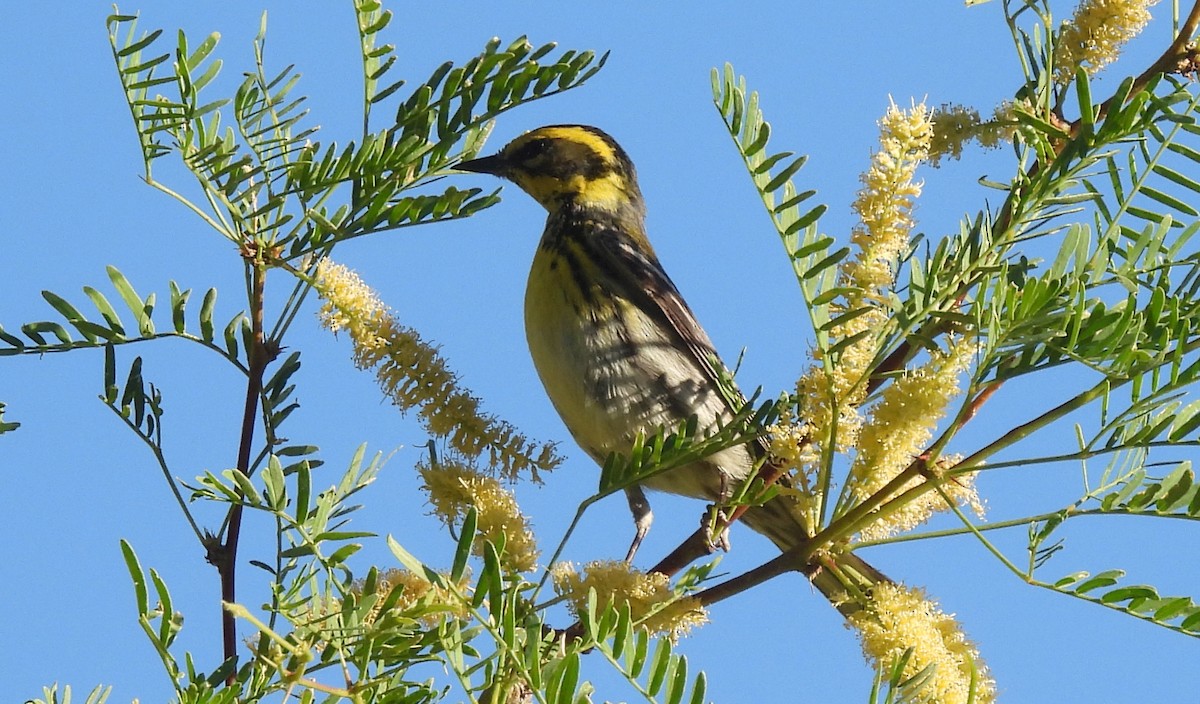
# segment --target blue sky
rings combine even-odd
[[[986,110],[1014,93],[1020,77],[998,2],[969,9],[957,2],[885,3],[856,0],[842,3],[662,3],[645,10],[631,4],[575,11],[553,3],[392,5],[400,74],[420,81],[442,60],[471,58],[493,35],[613,52],[606,68],[579,90],[508,113],[497,123],[490,149],[539,124],[574,122],[598,125],[619,139],[637,164],[649,210],[649,232],[663,262],[728,360],[746,350],[739,377],[744,388],[787,389],[806,364],[809,337],[790,269],[710,100],[709,70],[728,61],[760,92],[775,147],[812,155],[799,179],[831,206],[821,229],[843,239],[854,222],[849,206],[889,100],[968,103]],[[94,352],[0,360],[0,397],[22,429],[0,438],[0,503],[10,535],[0,581],[7,612],[0,654],[0,699],[23,700],[55,680],[85,690],[97,683],[114,684],[114,701],[163,701],[171,690],[135,620],[132,593],[117,546],[123,537],[164,577],[187,618],[181,642],[211,667],[218,657],[217,582],[148,453],[99,401],[103,355]],[[104,25],[108,3],[14,4],[0,29],[0,119],[8,167],[1,172],[0,323],[9,328],[50,316],[41,289],[80,301],[84,284],[107,290],[106,264],[119,267],[141,292],[166,293],[168,279],[193,289],[218,288],[225,319],[241,309],[242,267],[232,247],[175,202],[143,185],[136,141],[111,62]],[[573,446],[541,390],[526,352],[521,317],[523,284],[544,214],[531,200],[509,187],[502,204],[469,220],[353,241],[336,253],[375,287],[403,321],[434,341],[487,408],[539,439],[560,440],[568,460],[541,488],[521,486],[517,494],[549,551],[578,503],[595,488],[595,466]],[[1197,645],[1182,636],[1088,604],[1022,585],[969,538],[872,549],[870,560],[896,579],[926,587],[980,645],[1005,701],[1186,701]],[[712,609],[713,623],[684,641],[680,650],[709,675],[711,698],[717,702],[778,701],[865,702],[870,678],[852,633],[804,581],[789,575]],[[288,424],[291,439],[321,446],[331,483],[361,441],[391,457],[354,527],[396,536],[409,550],[437,565],[450,542],[426,508],[411,467],[425,437],[381,399],[371,376],[352,369],[347,341],[334,339],[307,317],[295,326],[289,345],[303,351],[298,413]],[[195,43],[210,31],[220,31],[224,74],[212,92],[229,91],[252,62],[250,44],[263,8],[269,12],[267,62],[276,69],[295,63],[322,139],[344,142],[355,137],[359,96],[357,48],[350,2],[155,3],[142,8],[142,28],[184,29]],[[242,391],[237,378],[196,348],[170,342],[121,349],[121,360],[144,354],[148,375],[164,389],[166,446],[176,474],[186,478],[234,465]],[[1200,547],[1196,525],[1129,519],[1095,519],[1066,529],[1070,544],[1046,574],[1122,567],[1167,595],[1198,594],[1195,562],[1173,560]],[[923,174],[927,186],[917,210],[920,230],[936,238],[986,203],[978,176],[1007,180],[1012,166],[1006,152],[978,153]],[[986,475],[979,484],[995,519],[1058,508],[1080,495],[1077,466]],[[965,449],[991,438],[1076,381],[1065,375],[1006,387],[960,440]],[[624,500],[614,496],[589,514],[566,557],[579,560],[621,556],[630,535]],[[657,519],[642,555],[648,564],[693,530],[700,505],[662,496],[653,498]],[[1164,20],[1092,91],[1105,95],[1170,40]],[[765,540],[740,530],[722,568],[741,572],[772,555]],[[242,555],[268,555],[270,525],[250,520]],[[250,568],[242,568],[241,600],[251,606],[266,599]],[[1033,447],[1071,447],[1071,429],[1032,437]],[[391,563],[378,540],[360,553],[358,565]],[[1024,538],[1020,530],[998,541],[1020,559]],[[485,177],[463,175],[462,186],[493,186]],[[182,185],[181,172],[167,168],[158,177]],[[214,529],[220,514],[200,507],[199,514]]]

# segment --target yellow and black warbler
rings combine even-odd
[[[515,139],[497,154],[457,164],[457,170],[490,174],[512,181],[550,212],[530,270],[525,299],[526,334],[533,360],[550,399],[578,444],[599,464],[612,452],[628,453],[637,435],[672,429],[694,415],[701,430],[729,420],[735,414],[722,388],[729,378],[710,340],[656,257],[645,232],[645,207],[632,163],[623,149],[601,129],[576,124],[540,127]],[[759,442],[723,450],[698,462],[656,475],[645,481],[645,487],[716,502],[724,501],[749,478],[766,448]],[[741,520],[785,550],[808,537],[787,496],[780,496],[748,510]],[[653,516],[641,486],[626,490],[636,527],[630,560],[649,527]],[[848,566],[876,582],[883,577],[853,555],[844,555]],[[817,578],[817,585],[828,595],[837,586]]]

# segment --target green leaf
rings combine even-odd
[[[657,642],[654,654],[650,661],[649,676],[646,689],[652,696],[657,694],[670,673],[671,667],[671,649],[668,639],[660,638]]]
[[[1107,592],[1100,597],[1100,602],[1108,604],[1139,599],[1159,599],[1158,592],[1151,587],[1143,585],[1136,585],[1117,588]]]
[[[239,346],[238,341],[239,333],[242,327],[243,320],[240,316],[234,318],[226,325],[223,336],[225,344],[225,348],[231,358],[237,359],[239,355]]]
[[[424,564],[400,545],[390,534],[386,539],[389,549],[405,569],[416,574],[425,574],[427,570]]]
[[[41,333],[48,333],[54,335],[58,342],[64,345],[71,345],[72,339],[67,330],[57,323],[46,321],[40,321],[22,325],[20,330],[40,346],[50,346]]]
[[[0,339],[6,344],[10,346],[13,350],[6,350],[1,352],[5,354],[12,354],[19,353],[25,349],[26,343],[22,339],[4,331],[0,326]]]
[[[1094,111],[1087,72],[1080,66],[1076,72],[1074,84],[1076,89],[1076,94],[1080,116],[1080,123],[1086,134],[1092,132],[1095,122]]]
[[[1091,593],[1117,584],[1124,575],[1123,570],[1109,570],[1090,577],[1085,571],[1068,576],[1052,584],[1036,583],[1062,593],[1092,602],[1185,634],[1200,637],[1200,609],[1190,597],[1160,597],[1156,589],[1147,585],[1124,585],[1096,594]]]
[[[283,468],[276,455],[271,455],[268,459],[267,466],[260,474],[264,487],[264,492],[269,507],[274,511],[281,512],[286,508],[287,498],[287,490]]]
[[[151,569],[150,574],[158,598],[159,620],[158,643],[165,647],[169,647],[179,629],[179,623],[172,604],[172,600],[168,589],[161,577],[155,570]]]
[[[692,695],[688,704],[704,704],[707,692],[707,684],[705,672],[701,671],[697,674],[692,690]]]
[[[451,578],[455,581],[461,580],[465,574],[468,566],[468,562],[477,532],[477,514],[475,508],[471,507],[465,516],[456,547],[454,559],[451,570]]]
[[[827,210],[827,206],[823,204],[819,204],[803,214],[789,225],[783,234],[787,235],[794,234],[816,223]]]
[[[803,167],[807,160],[807,156],[801,155],[772,177],[766,184],[761,187],[761,190],[765,192],[773,192],[779,189],[783,184],[787,182]]]
[[[1200,193],[1200,182],[1164,165],[1160,163],[1157,163],[1152,166],[1154,173],[1165,178],[1170,181],[1194,192]]]
[[[1175,510],[1182,504],[1186,503],[1189,492],[1194,489],[1194,477],[1190,461],[1181,462],[1179,466],[1162,481],[1163,490],[1156,504],[1157,512],[1166,513]]]
[[[115,406],[119,392],[116,380],[115,348],[111,345],[105,345],[105,359],[103,379],[104,379],[104,393],[101,398],[106,403],[111,406]]]
[[[810,280],[820,275],[826,270],[836,266],[849,254],[850,250],[848,247],[844,247],[809,265],[802,275],[802,279]]]
[[[319,533],[311,538],[315,542],[338,541],[364,538],[375,537],[376,533],[361,531],[328,531]]]
[[[213,313],[217,296],[217,292],[215,288],[210,288],[206,293],[202,302],[199,318],[202,339],[206,342],[212,343],[214,339],[214,334]]]
[[[169,281],[170,301],[170,307],[174,329],[177,334],[186,334],[186,329],[185,311],[187,301],[191,294],[191,290],[181,291],[175,281]]]
[[[1144,186],[1140,189],[1142,193],[1161,204],[1190,216],[1200,216],[1200,211],[1185,202],[1166,193],[1147,186]]]
[[[302,544],[280,551],[280,556],[289,559],[306,557],[314,554],[314,547],[310,544]]]
[[[1190,610],[1195,609],[1195,605],[1191,598],[1187,597],[1178,597],[1165,600],[1165,603],[1157,608],[1154,612],[1153,617],[1155,621],[1170,621]]]
[[[337,566],[342,564],[354,554],[362,548],[362,544],[350,543],[339,548],[332,553],[327,559],[328,564],[332,566]]]
[[[153,309],[153,294],[145,300],[139,296],[128,281],[120,271],[114,267],[108,265],[106,269],[110,279],[128,308],[133,312],[139,324],[139,329],[142,336],[147,337],[154,334],[154,327],[149,315]]]
[[[132,547],[124,538],[120,542],[120,547],[126,566],[134,585],[136,606],[139,615],[146,615],[150,610],[145,574]]]
[[[145,35],[139,40],[131,43],[123,47],[117,51],[117,56],[123,58],[128,57],[146,48],[161,36],[163,30],[157,29]]]
[[[70,322],[74,324],[86,319],[75,307],[64,299],[49,291],[43,289],[42,294],[44,299]],[[90,342],[94,342],[95,338],[84,333]]]
[[[237,469],[229,469],[222,472],[222,476],[232,481],[237,487],[243,499],[252,504],[257,502],[258,494],[258,490],[248,476],[243,472]]]

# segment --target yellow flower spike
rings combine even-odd
[[[407,570],[397,568],[379,572],[376,588],[379,601],[371,612],[364,618],[365,625],[371,625],[381,616],[380,605],[396,589],[402,590],[392,609],[399,611],[408,611],[419,605],[425,606],[427,610],[423,610],[419,618],[426,626],[434,626],[448,616],[462,619],[468,616],[467,606],[450,592],[433,584],[424,576]],[[361,589],[361,583],[356,583],[356,588]]]
[[[928,704],[966,704],[971,690],[971,672],[975,671],[974,704],[990,704],[995,701],[995,685],[979,655],[977,647],[968,640],[952,614],[946,614],[922,590],[895,583],[882,583],[873,588],[864,608],[848,617],[848,625],[858,632],[864,654],[877,667],[889,667],[909,648],[914,649],[903,676],[910,677],[931,664],[937,668],[914,700]]]
[[[831,339],[849,339],[861,333],[886,327],[888,316],[881,304],[895,280],[894,260],[908,248],[914,223],[912,208],[922,186],[913,180],[918,165],[928,158],[932,133],[929,111],[923,103],[915,105],[909,110],[902,110],[893,103],[880,122],[880,148],[873,156],[871,165],[861,177],[863,187],[852,205],[862,224],[852,232],[851,239],[858,249],[857,257],[841,265],[840,284],[851,290],[844,303],[831,311],[836,315],[857,311],[862,311],[831,331]],[[836,364],[827,369],[815,363],[797,383],[797,394],[802,400],[801,412],[812,427],[812,439],[819,444],[828,437],[833,423],[837,422],[836,445],[841,452],[854,445],[863,420],[856,409],[866,396],[865,376],[875,361],[877,340],[870,334],[842,350]]]
[[[556,592],[565,598],[573,614],[577,616],[586,609],[589,590],[594,590],[602,606],[612,605],[619,608],[627,605],[634,621],[642,621],[642,626],[652,633],[665,633],[674,641],[692,629],[707,622],[707,613],[694,598],[677,596],[670,586],[668,577],[660,573],[641,573],[623,561],[595,561],[584,566],[584,574],[580,574],[571,563],[558,563],[552,569],[552,576]]]
[[[514,479],[527,468],[536,482],[538,470],[550,470],[560,461],[550,445],[538,447],[505,422],[480,412],[478,400],[462,389],[435,347],[422,340],[416,331],[398,324],[389,309],[354,271],[324,258],[318,265],[315,275],[315,289],[324,302],[318,313],[321,324],[332,332],[346,331],[352,340],[355,365],[361,369],[373,369],[383,391],[403,413],[418,407],[420,417],[431,434],[447,439],[452,449],[473,460],[487,450],[491,466],[498,467],[505,478]]]
[[[495,479],[480,473],[464,465],[443,458],[438,465],[422,464],[418,467],[435,513],[449,526],[459,523],[471,507],[477,511],[477,537],[505,547],[501,557],[502,564],[510,570],[520,572],[532,570],[536,565],[539,554],[534,536],[512,493],[508,491]],[[476,539],[475,546],[476,555],[482,553],[482,542]]]
[[[1151,18],[1149,9],[1158,0],[1084,0],[1077,7],[1072,19],[1064,23],[1059,33],[1055,56],[1055,80],[1064,85],[1071,81],[1077,68],[1081,67],[1091,76],[1117,59],[1124,44],[1139,34]]]
[[[924,449],[950,401],[959,393],[959,378],[970,362],[975,349],[973,342],[958,340],[947,353],[933,353],[930,360],[920,367],[907,371],[883,390],[879,402],[873,406],[859,438],[858,452],[850,469],[850,484],[856,498],[860,501],[880,490],[906,468]],[[931,491],[861,531],[859,536],[864,540],[880,539],[906,531],[925,521],[936,511],[948,508],[940,495]],[[974,489],[973,475],[964,475],[942,485],[949,496],[982,512],[982,505]],[[952,457],[943,457],[933,469],[946,468],[958,461]],[[926,480],[917,476],[896,493],[902,492]]]

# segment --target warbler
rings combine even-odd
[[[598,128],[581,125],[550,125],[524,133],[493,155],[459,163],[457,170],[495,175],[515,183],[550,213],[530,270],[524,302],[526,336],[535,367],[551,401],[579,446],[600,464],[613,452],[627,454],[639,433],[648,435],[675,428],[694,415],[699,429],[710,429],[732,418],[735,411],[728,396],[729,376],[711,341],[659,261],[645,233],[645,206],[631,159],[613,138]],[[766,450],[760,441],[726,449],[695,463],[660,473],[644,481],[644,487],[720,503],[748,481]],[[785,550],[809,536],[789,497],[780,495],[746,512],[741,521]],[[626,490],[635,525],[635,536],[626,559],[632,560],[654,517],[641,485]],[[881,579],[879,573],[849,554],[855,569]]]

